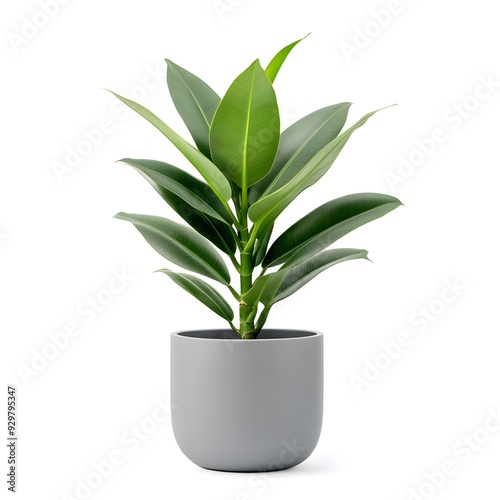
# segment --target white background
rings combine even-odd
[[[0,287],[3,387],[14,383],[18,387],[19,453],[18,498],[46,500],[84,497],[80,481],[93,483],[88,498],[265,499],[301,499],[311,494],[333,498],[382,500],[499,498],[500,432],[489,415],[500,411],[500,344],[498,340],[498,194],[500,87],[498,15],[491,0],[452,2],[365,0],[355,2],[235,0],[160,1],[72,0],[54,10],[48,21],[37,1],[24,0],[3,5],[1,28],[2,163],[0,173]],[[394,103],[400,105],[381,112],[356,132],[330,172],[283,213],[276,235],[318,204],[351,192],[385,192],[401,198],[405,206],[346,237],[340,246],[367,248],[374,263],[359,261],[332,268],[275,309],[267,325],[322,330],[325,334],[325,406],[323,434],[315,453],[302,465],[283,472],[259,475],[219,473],[196,468],[177,449],[168,419],[158,425],[151,417],[162,415],[157,402],[169,397],[169,333],[180,329],[224,326],[220,320],[161,275],[151,273],[165,263],[129,224],[111,218],[118,210],[177,217],[132,169],[113,163],[121,157],[157,158],[190,168],[169,143],[143,119],[116,109],[105,87],[138,98],[187,138],[187,133],[171,102],[164,79],[163,58],[168,57],[206,80],[222,95],[233,78],[259,56],[265,66],[277,50],[309,32],[313,34],[293,51],[275,84],[287,125],[317,108],[342,101],[354,101],[348,124],[370,110]],[[126,286],[92,316],[87,301],[93,297],[110,298],[105,290],[114,273],[126,273]],[[51,338],[69,326],[80,330],[54,355]],[[100,484],[93,465],[108,460],[110,455],[122,459]],[[387,176],[409,157],[416,166],[391,187]],[[409,342],[388,361],[381,345],[395,341],[405,331]],[[83,148],[87,156],[61,175],[69,149]],[[84,136],[104,123],[106,130],[99,143],[86,148]],[[425,482],[447,461],[454,474],[433,476],[443,484],[437,488]],[[129,436],[141,424],[148,432],[137,447]],[[442,129],[440,145],[429,144],[435,129]],[[425,141],[429,155],[420,154],[415,141]],[[6,470],[6,446],[2,446],[2,471]],[[146,77],[159,66],[157,80]],[[54,359],[41,361],[43,350]],[[481,81],[493,82],[488,93]],[[375,362],[384,369],[365,367]]]

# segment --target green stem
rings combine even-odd
[[[235,299],[239,301],[241,300],[241,298],[237,291],[230,285],[227,285],[228,288]]]
[[[238,272],[240,272],[241,268],[240,264],[238,262],[234,256],[235,255],[229,254],[230,259],[233,265],[237,271]]]
[[[231,234],[235,242],[238,249],[238,250],[242,250],[241,243],[239,236],[232,226],[229,226],[229,228],[231,232]],[[228,248],[227,244],[226,243],[226,248]]]
[[[252,310],[252,311],[247,319],[247,321],[251,321],[255,322],[255,319],[257,315],[258,309],[258,303]],[[256,329],[254,326],[254,334],[256,333]]]
[[[229,322],[229,324],[231,328],[235,333],[239,335],[239,332],[235,326],[232,322]]]
[[[241,226],[240,221],[236,218],[227,201],[224,201],[222,202],[232,221],[232,222],[238,230],[241,230]]]
[[[257,238],[257,230],[256,232],[257,227],[253,226],[251,231],[247,240],[243,245],[243,251],[248,251],[249,249],[253,249],[253,247]]]
[[[243,249],[240,253],[240,291],[242,296],[250,290],[252,286],[252,276],[253,272],[252,259],[252,248],[247,245],[249,240],[248,219],[248,208],[247,189],[243,186],[241,201],[241,216],[240,223],[242,227],[240,230],[241,240]],[[253,309],[246,304],[243,300],[240,300],[239,314],[240,318],[240,337],[243,339],[250,339],[254,337],[254,324],[252,315]]]

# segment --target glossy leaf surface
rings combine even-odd
[[[355,229],[388,213],[402,204],[397,198],[387,195],[372,193],[362,193],[349,195],[328,202],[315,209],[294,224],[278,237],[270,248],[263,261],[263,268],[283,264],[287,267],[293,266],[326,248],[337,240]]]
[[[206,156],[210,158],[209,136],[210,126],[216,110],[220,102],[220,98],[214,90],[202,80],[198,77],[167,59],[167,82],[171,97],[178,112],[191,134],[199,150]]]
[[[236,78],[221,101],[213,120],[210,133],[210,148],[213,161],[224,174],[229,179],[245,190],[266,175],[271,168],[277,151],[280,134],[280,122],[275,92],[259,62],[255,61],[252,65]]]
[[[158,253],[178,266],[211,278],[224,284],[228,284],[230,280],[229,272],[225,263],[221,257],[209,242],[192,229],[165,218],[155,216],[134,214],[119,213],[115,217],[132,223],[147,241]]]
[[[198,277],[183,273],[176,273],[167,269],[161,269],[156,272],[161,272],[167,275],[178,285],[193,296],[218,315],[230,322],[234,319],[234,312],[221,294],[210,285]]]
[[[147,120],[160,131],[163,135],[169,139],[172,143],[190,162],[198,171],[221,200],[226,201],[231,197],[231,188],[227,179],[213,163],[201,152],[190,144],[153,113],[143,106],[122,96],[112,92],[118,99],[135,111]]]

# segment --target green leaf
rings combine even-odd
[[[285,277],[289,270],[283,270],[281,269],[277,271],[268,275],[261,276],[263,278],[269,275],[269,280],[262,285],[258,284],[259,287],[263,286],[260,293],[259,300],[267,307],[271,307],[274,303],[273,301],[274,297],[282,283]]]
[[[271,83],[257,60],[239,76],[234,81],[223,98],[215,114],[210,131],[210,147],[213,161],[226,177],[233,181],[244,190],[266,175],[272,166],[278,147],[280,132],[279,114],[275,93]]]
[[[263,234],[261,238],[258,239],[254,248],[253,255],[253,260],[252,265],[255,267],[259,265],[262,261],[267,251],[269,242],[272,234],[273,228],[272,224],[267,231]]]
[[[242,301],[250,307],[253,308],[256,306],[261,299],[262,294],[267,285],[269,281],[276,273],[271,273],[266,275],[260,276],[256,279],[253,285],[250,290],[241,296]]]
[[[294,47],[300,42],[309,36],[309,34],[304,37],[288,45],[279,51],[274,57],[266,68],[265,72],[271,83],[273,83],[281,67],[289,54]]]
[[[221,250],[229,255],[234,255],[236,250],[236,235],[231,227],[219,220],[197,210],[187,203],[181,198],[165,188],[161,186],[141,172],[141,173],[175,212],[183,218],[190,226]]]
[[[176,273],[167,269],[161,269],[156,272],[162,272],[169,276],[174,282],[193,296],[218,315],[230,322],[233,320],[234,316],[233,310],[221,294],[210,285],[199,278],[188,274],[180,273]]]
[[[258,319],[255,324],[254,333],[254,338],[258,338],[258,336],[262,329],[265,323],[266,322],[271,309],[271,307],[265,307],[260,314]]]
[[[277,302],[286,298],[294,293],[323,271],[336,264],[350,260],[359,259],[368,259],[366,250],[352,249],[335,249],[324,251],[294,267],[282,269],[276,272],[257,278],[252,288],[246,295],[242,297],[245,302],[248,300],[252,307],[256,307],[253,301],[261,301],[265,306],[258,319],[255,326],[255,330],[256,337],[263,327],[265,323],[273,305]]]
[[[209,86],[198,77],[167,59],[167,81],[171,97],[178,112],[191,134],[199,150],[210,159],[209,132],[213,117],[221,99],[210,86]]]
[[[249,212],[249,217],[254,223],[254,228],[255,236],[260,236],[278,216],[303,190],[317,182],[328,170],[340,153],[342,149],[354,131],[365,123],[378,110],[368,114],[363,117],[356,123],[325,146],[309,161],[304,166],[289,182],[280,188],[261,198],[250,207]]]
[[[271,306],[273,303],[273,298],[290,269],[281,270],[264,275],[258,277],[249,291],[242,295],[242,300],[253,309],[260,300],[265,306]]]
[[[115,217],[132,223],[152,247],[161,255],[177,265],[186,269],[203,275],[225,284],[229,284],[230,276],[226,264],[210,243],[192,229],[165,218],[147,215],[119,213]]]
[[[348,195],[328,202],[317,208],[295,223],[276,239],[263,260],[263,267],[269,267],[284,263],[284,267],[290,267],[297,264],[324,249],[351,231],[388,213],[402,204],[397,198],[387,195],[371,193],[361,193]]]
[[[198,211],[185,203],[182,199],[171,193],[163,196],[165,200],[186,222],[200,234],[222,251],[229,255],[234,255],[237,247],[236,239],[237,237],[232,228],[226,224],[219,221],[219,220]]]
[[[183,170],[166,163],[154,160],[132,159],[126,158],[119,161],[131,166],[137,170],[147,179],[175,194],[194,208],[223,222],[231,224],[231,218],[218,198],[208,185],[192,176]]]
[[[227,202],[231,196],[231,188],[229,182],[215,165],[205,155],[195,148],[185,140],[153,113],[146,108],[139,104],[115,93],[111,92],[114,95],[121,101],[146,119],[171,141],[174,146],[185,156],[198,171],[206,181],[222,202]]]
[[[278,150],[273,166],[269,173],[249,190],[249,203],[254,203],[260,198],[282,187],[288,182],[324,147],[339,135],[345,123],[351,103],[341,103],[320,109],[304,117],[289,127],[282,133]]]
[[[270,301],[273,304],[290,296],[322,272],[332,266],[339,263],[356,259],[368,259],[366,250],[354,249],[333,249],[323,251],[311,258],[298,265],[287,269],[282,282]]]

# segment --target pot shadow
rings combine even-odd
[[[307,460],[296,466],[290,468],[278,470],[246,471],[223,471],[205,468],[200,468],[209,474],[224,473],[235,475],[241,474],[243,476],[254,474],[264,473],[276,475],[304,475],[304,476],[333,474],[339,471],[341,467],[332,459],[328,457],[324,457],[314,460]]]
[[[340,470],[340,466],[332,459],[328,457],[320,457],[316,459],[309,459],[294,467],[275,472],[290,475],[302,475],[306,476],[313,475],[324,475],[336,473]]]

